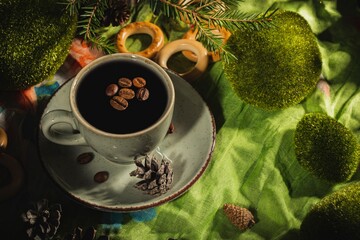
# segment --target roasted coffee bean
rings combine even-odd
[[[90,162],[94,159],[94,154],[91,152],[85,152],[81,154],[77,157],[77,162],[80,164],[86,164]]]
[[[148,99],[149,97],[149,90],[146,88],[141,88],[137,91],[136,96],[136,98],[140,101],[144,101]]]
[[[132,81],[134,86],[138,88],[141,88],[145,86],[146,84],[146,80],[144,78],[140,77],[135,77]]]
[[[125,110],[128,106],[128,104],[127,100],[122,97],[118,96],[114,96],[110,101],[110,105],[115,109],[121,111]]]
[[[105,171],[99,171],[101,172],[97,172],[94,176],[94,181],[98,183],[102,183],[108,180],[109,176],[109,172]]]
[[[123,77],[118,79],[118,84],[120,87],[124,87],[129,88],[132,86],[132,81],[128,78]]]
[[[118,95],[124,98],[125,99],[129,100],[134,98],[135,97],[135,93],[132,89],[128,88],[121,88],[119,91]]]
[[[110,96],[114,96],[117,92],[119,88],[117,84],[111,84],[107,86],[106,91],[106,95],[112,97]]]

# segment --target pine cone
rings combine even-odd
[[[231,204],[224,204],[223,209],[230,222],[241,230],[246,230],[252,227],[255,223],[254,217],[250,211],[248,209],[244,208]]]
[[[87,231],[83,231],[82,228],[78,227],[76,228],[75,228],[72,234],[67,235],[64,239],[65,240],[94,240],[96,235],[96,231],[94,227],[90,227],[85,230]],[[103,236],[98,237],[97,240],[109,240],[109,236],[101,235]]]
[[[111,23],[113,26],[123,25],[125,22],[129,20],[130,16],[130,8],[127,0],[108,0],[109,2],[109,7],[104,13],[103,25],[108,27]]]
[[[27,228],[26,232],[29,239],[47,239],[51,238],[55,235],[60,224],[60,221],[62,209],[60,204],[56,204],[49,207],[48,200],[44,199],[39,201],[35,204],[31,208],[21,215],[22,219],[26,224],[26,228]]]
[[[135,158],[135,162],[137,169],[131,172],[129,176],[135,176],[144,180],[140,181],[136,183],[135,187],[146,192],[151,195],[160,195],[166,193],[171,187],[173,180],[173,170],[170,161],[165,159],[164,157],[156,157],[155,153],[152,157],[148,155]]]

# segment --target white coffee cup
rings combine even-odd
[[[129,163],[133,162],[135,156],[147,154],[151,152],[157,148],[163,140],[167,133],[172,120],[175,98],[175,90],[171,79],[164,69],[151,60],[141,56],[129,53],[117,53],[108,55],[98,58],[83,68],[75,77],[70,88],[69,98],[71,111],[59,109],[44,113],[41,119],[40,126],[45,137],[52,142],[63,145],[88,145],[105,158],[117,163]],[[128,65],[137,66],[132,69],[126,69],[128,73],[138,74],[139,69],[145,69],[151,72],[155,77],[146,81],[160,81],[164,88],[164,98],[166,98],[164,109],[158,119],[145,128],[133,132],[121,133],[105,131],[94,126],[85,118],[79,109],[77,98],[79,94],[79,86],[90,79],[88,76],[106,64],[115,64],[121,69],[123,66],[128,68]],[[73,131],[64,133],[59,133],[54,126],[65,123],[72,126]],[[105,96],[105,89],[99,89]],[[139,115],[145,122],[146,117]],[[127,76],[114,76],[114,78],[121,77]],[[82,92],[86,91],[86,88],[81,90]],[[122,120],[118,119],[120,125]],[[96,109],[93,114],[97,114]],[[150,93],[151,98],[151,89],[149,89]]]

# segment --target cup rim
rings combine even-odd
[[[174,86],[170,77],[162,67],[152,60],[142,56],[131,53],[115,53],[111,54],[105,55],[94,60],[81,69],[74,79],[70,89],[70,104],[71,110],[76,120],[80,122],[84,126],[91,131],[97,134],[109,137],[118,138],[125,138],[137,136],[149,132],[157,127],[168,118],[169,115],[172,114],[175,102],[175,91]],[[129,59],[135,61],[139,60],[146,64],[149,64],[150,67],[159,71],[163,78],[163,82],[165,86],[168,91],[168,100],[165,108],[162,114],[158,120],[154,123],[147,127],[141,130],[135,132],[129,133],[112,133],[101,130],[95,127],[88,122],[80,113],[76,105],[76,91],[80,84],[81,77],[89,71],[95,66],[101,62],[107,61],[111,61],[113,59],[120,59]]]

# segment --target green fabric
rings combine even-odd
[[[315,178],[302,168],[296,160],[294,152],[293,136],[296,125],[305,113],[318,111],[326,113],[335,118],[360,137],[360,93],[359,89],[360,77],[359,59],[360,55],[360,33],[353,21],[356,15],[358,25],[360,12],[356,8],[356,1],[321,1],[279,1],[276,7],[298,12],[308,21],[318,38],[323,60],[323,73],[330,86],[330,96],[326,95],[323,88],[318,88],[299,104],[281,111],[268,112],[244,103],[236,96],[224,75],[221,63],[215,63],[209,67],[209,72],[194,85],[208,104],[214,114],[218,130],[215,150],[210,164],[204,175],[186,194],[175,200],[156,208],[157,215],[153,220],[142,222],[130,221],[123,225],[118,235],[122,239],[239,239],[298,239],[301,222],[314,204],[329,193],[334,191],[344,184],[333,185]],[[253,213],[257,222],[252,229],[243,232],[232,226],[221,209],[226,202],[249,208]],[[276,1],[244,1],[241,6],[247,11],[264,11]],[[358,181],[360,177],[358,172],[351,181]]]
[[[99,234],[110,234],[111,239],[186,239],[190,240],[213,239],[298,239],[300,224],[313,205],[325,196],[349,183],[333,185],[314,177],[300,166],[295,157],[293,139],[296,124],[307,112],[323,112],[333,117],[347,127],[359,138],[360,134],[360,70],[359,66],[360,56],[360,14],[356,1],[294,1],[286,0],[277,2],[276,7],[297,12],[307,20],[318,38],[323,60],[323,73],[329,85],[324,84],[317,88],[298,105],[283,110],[268,112],[244,103],[236,95],[224,75],[221,62],[209,65],[209,71],[194,86],[204,98],[214,115],[217,128],[216,144],[210,164],[201,178],[181,197],[158,207],[141,212],[143,221],[137,221],[136,213],[122,214],[110,214],[84,208],[54,194],[52,199],[63,203],[63,214],[59,233],[69,233],[77,226],[83,227],[95,225]],[[222,209],[224,203],[231,203],[250,209],[254,214],[256,223],[254,227],[246,231],[240,231],[229,222]],[[241,3],[244,11],[252,11],[263,12],[276,2],[272,0],[247,0]],[[167,30],[167,40],[177,39],[186,29],[178,29],[174,31]],[[150,20],[145,9],[137,16],[137,20]],[[136,39],[128,44],[141,49]],[[351,181],[358,181],[360,177],[359,170]],[[153,20],[161,25],[161,18]],[[330,87],[330,95],[326,92]]]
[[[360,69],[358,65],[360,54],[360,33],[350,17],[356,15],[359,24],[359,12],[356,8],[356,1],[348,1],[344,3],[333,1],[298,1],[282,1],[275,6],[285,9],[298,12],[308,21],[318,38],[323,60],[323,73],[330,85],[330,96],[326,95],[323,88],[318,88],[313,92],[300,104],[280,111],[268,112],[244,103],[236,96],[224,75],[221,63],[212,64],[203,79],[195,83],[195,87],[209,105],[214,114],[218,130],[215,150],[210,164],[204,175],[186,194],[175,200],[156,208],[156,217],[149,221],[139,222],[133,220],[123,224],[117,236],[121,239],[248,239],[298,239],[301,222],[311,207],[323,197],[339,188],[344,184],[333,185],[315,178],[302,168],[297,161],[294,152],[293,136],[296,125],[305,113],[318,111],[326,113],[335,118],[360,137],[360,93],[359,89],[360,79]],[[243,232],[232,226],[221,209],[226,202],[249,208],[253,213],[257,222],[252,229]],[[244,1],[242,5],[245,11],[264,11],[276,1]],[[358,172],[351,181],[358,181],[360,176]]]

